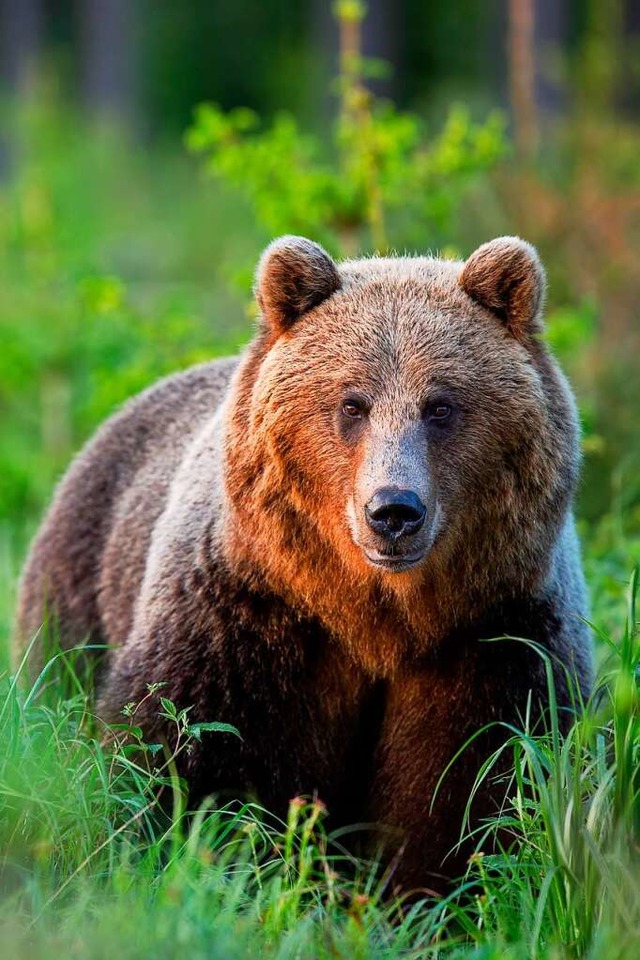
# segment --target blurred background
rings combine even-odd
[[[632,564],[640,552],[640,0],[370,0],[366,7],[357,0],[183,0],[0,0],[0,630],[9,624],[17,573],[29,537],[65,465],[98,423],[130,395],[169,371],[239,348],[252,334],[251,273],[262,248],[277,232],[304,232],[340,255],[397,249],[466,257],[477,244],[503,233],[519,233],[538,246],[549,272],[548,335],[576,387],[583,421],[585,465],[579,512],[596,617],[608,627]]]

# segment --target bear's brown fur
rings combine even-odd
[[[257,336],[240,359],[213,362],[164,381],[134,400],[100,430],[64,478],[26,564],[19,606],[19,635],[24,643],[49,616],[66,647],[89,641],[112,644],[98,710],[115,721],[125,703],[145,701],[136,716],[149,740],[171,735],[146,684],[163,681],[162,695],[191,710],[192,721],[226,720],[239,726],[244,740],[207,735],[181,762],[194,800],[218,790],[255,790],[265,804],[280,813],[294,794],[317,794],[327,803],[334,824],[375,821],[393,828],[406,847],[396,872],[400,885],[431,885],[463,868],[465,849],[451,856],[473,780],[484,757],[506,736],[499,722],[520,724],[530,698],[536,715],[548,704],[544,660],[531,646],[515,639],[481,643],[493,637],[530,637],[552,656],[560,707],[571,706],[571,675],[584,695],[592,676],[583,582],[570,511],[579,462],[577,421],[571,395],[541,336],[544,274],[534,249],[517,238],[503,238],[480,247],[465,263],[427,258],[370,259],[336,264],[319,246],[301,238],[285,237],[268,247],[258,268],[256,292],[263,318]],[[389,491],[410,496],[391,521],[372,522],[372,503]],[[434,799],[436,785],[452,757],[476,730],[490,726],[452,766]],[[500,799],[486,790],[478,795],[476,817]]]

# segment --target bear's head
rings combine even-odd
[[[576,417],[571,396],[541,337],[545,276],[534,248],[517,238],[505,237],[483,245],[465,262],[422,257],[373,258],[337,264],[318,244],[291,235],[273,242],[264,253],[257,271],[256,294],[261,313],[261,328],[240,366],[227,408],[226,476],[235,554],[280,590],[336,624],[348,609],[363,612],[372,598],[401,598],[408,615],[425,599],[455,617],[465,607],[516,594],[543,579],[575,485],[578,458]]]

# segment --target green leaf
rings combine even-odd
[[[160,701],[161,705],[164,711],[167,716],[173,719],[177,719],[177,709],[173,702],[167,698],[161,696]]]
[[[238,729],[234,726],[230,724],[221,722],[204,722],[188,725],[187,732],[200,740],[202,732],[230,733],[241,739],[243,739]]]

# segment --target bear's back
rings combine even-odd
[[[46,518],[30,550],[22,579],[17,620],[17,654],[45,624],[43,632],[32,658],[32,669],[42,665],[42,645],[53,640],[65,649],[85,642],[119,644],[125,640],[144,569],[151,531],[166,502],[168,488],[190,442],[221,405],[238,358],[227,358],[203,364],[167,378],[132,399],[107,421],[76,458],[59,485]]]

